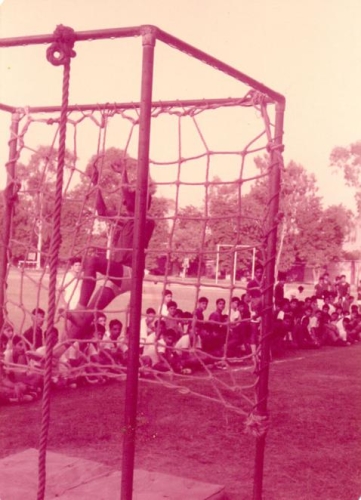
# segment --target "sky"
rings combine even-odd
[[[360,139],[361,100],[359,96],[361,77],[361,2],[357,0],[214,0],[134,0],[127,2],[114,0],[2,0],[0,7],[0,38],[52,33],[58,23],[70,26],[76,31],[134,26],[152,24],[231,65],[286,96],[285,135],[285,161],[294,160],[315,174],[325,206],[341,203],[354,210],[353,191],[345,186],[341,174],[334,173],[329,164],[329,156],[334,146],[346,146]],[[71,103],[139,100],[140,57],[139,40],[129,38],[126,43],[116,40],[76,44],[77,60],[72,62],[74,77],[70,97]],[[59,71],[47,63],[44,56],[45,46],[0,49],[1,86],[0,102],[20,106],[43,104],[56,104],[60,102],[61,80]],[[154,98],[163,99],[242,96],[238,85],[207,67],[201,67],[183,55],[176,54],[168,47],[157,47]],[[227,140],[222,121],[222,127],[213,126],[209,132],[210,141]],[[158,138],[155,130],[154,139],[161,154],[172,144],[168,137]],[[232,130],[236,128],[238,117],[227,118]],[[0,122],[1,135],[6,137],[7,122]],[[0,156],[6,155],[6,148],[0,144]],[[213,173],[223,176],[215,164]],[[111,131],[110,136],[116,141],[116,131]],[[6,175],[0,174],[0,184]],[[236,167],[230,167],[233,176]]]

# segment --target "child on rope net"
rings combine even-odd
[[[99,174],[96,163],[93,167],[92,182],[96,187],[96,208],[98,215],[110,221],[114,227],[110,253],[110,257],[100,256],[91,256],[86,258],[83,264],[83,278],[81,286],[79,302],[76,310],[68,313],[67,318],[73,323],[68,330],[68,337],[73,338],[82,338],[84,329],[91,323],[95,311],[103,310],[113,301],[115,297],[129,290],[131,284],[134,225],[135,201],[135,192],[130,189],[127,172],[122,162],[112,164],[113,170],[122,175],[120,195],[126,214],[110,210],[106,206],[101,192],[98,186]],[[144,248],[147,248],[155,227],[154,220],[148,217],[146,221],[144,236]],[[98,273],[106,278],[105,284],[93,295],[97,282]],[[148,210],[150,206],[151,199],[149,195]]]
[[[64,276],[59,282],[60,296],[60,301],[63,305],[64,309],[72,310],[78,305],[80,293],[80,284],[82,269],[81,257],[72,257],[69,261],[69,267]],[[59,312],[62,310],[60,308]]]

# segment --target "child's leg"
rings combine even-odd
[[[170,371],[170,367],[165,362],[161,361],[157,363],[153,366],[153,368],[154,370],[162,372],[166,372]]]
[[[83,276],[80,293],[79,304],[79,308],[82,309],[87,308],[88,304],[96,286],[96,275],[99,273],[106,276],[118,286],[121,286],[121,280],[123,276],[123,266],[120,262],[109,261],[102,257],[90,257],[85,260]]]
[[[73,311],[67,313],[68,324],[67,322],[67,331],[68,337],[73,339],[78,338],[85,338],[87,334],[87,328],[93,320],[95,311],[102,310],[106,308],[117,296],[130,290],[131,280],[131,268],[122,265],[118,263],[110,263],[109,268],[107,271],[112,273],[108,278],[107,285],[98,289],[87,308]],[[115,272],[118,272],[118,277],[115,276]]]

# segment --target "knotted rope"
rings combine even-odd
[[[65,161],[67,116],[69,93],[70,69],[70,59],[76,55],[72,49],[75,39],[74,31],[70,28],[58,25],[54,33],[56,39],[48,49],[46,55],[49,62],[56,66],[63,65],[62,103],[60,117],[58,162],[55,191],[55,202],[53,220],[53,231],[51,243],[49,268],[50,272],[49,285],[48,314],[48,320],[46,338],[46,347],[44,381],[42,408],[42,422],[39,448],[38,471],[38,489],[37,500],[44,500],[46,481],[46,455],[50,418],[50,402],[53,348],[56,334],[54,327],[54,322],[56,310],[56,291],[59,250],[61,243],[61,218],[63,179]]]

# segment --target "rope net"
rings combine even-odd
[[[125,381],[124,426],[121,495],[132,499],[138,384],[161,385],[177,393],[207,400],[243,417],[246,431],[256,436],[255,497],[261,498],[264,440],[268,426],[267,399],[269,340],[272,335],[272,307],[280,182],[284,97],[235,69],[152,25],[77,33],[71,28],[59,24],[52,35],[0,40],[0,47],[47,44],[46,59],[35,88],[38,96],[44,83],[43,103],[47,101],[50,78],[48,64],[63,67],[61,106],[16,108],[0,103],[0,128],[11,112],[7,181],[2,202],[3,225],[0,242],[0,321],[1,332],[0,399],[13,401],[32,400],[43,394],[38,466],[38,500],[44,500],[46,484],[46,455],[50,422],[50,399],[54,387]],[[102,40],[103,53],[95,66],[103,84],[86,87],[83,82],[93,81],[94,64],[79,66],[72,73],[72,99],[81,103],[91,89],[90,102],[113,98],[121,87],[123,98],[134,91],[134,73],[140,58],[126,49],[120,71],[113,71],[112,51],[105,51],[115,40],[142,37],[141,103],[69,105],[70,64],[83,40]],[[167,87],[163,84],[162,98],[189,94],[188,84],[203,96],[216,85],[233,96],[235,83],[238,98],[177,101],[154,101],[154,95],[162,86],[154,85],[154,49],[161,53],[156,74],[167,73]],[[177,60],[173,58],[174,47],[182,58],[183,74],[191,78],[181,79]],[[202,62],[202,73],[198,73],[197,63]],[[210,78],[211,86],[202,84]]]
[[[139,370],[142,381],[151,384],[161,384],[172,390],[213,401],[248,418],[246,428],[257,434],[261,425],[257,420],[258,353],[260,348],[260,324],[262,316],[262,300],[246,287],[256,260],[256,268],[265,265],[265,239],[267,235],[269,154],[274,144],[273,107],[262,94],[252,91],[242,98],[217,103],[175,104],[156,104],[152,109],[149,192],[153,195],[149,215],[156,223],[146,254],[146,275],[144,280]],[[110,379],[125,380],[127,367],[129,292],[118,291],[115,299],[102,311],[95,302],[91,310],[93,317],[86,334],[69,343],[69,323],[66,313],[76,308],[84,274],[69,268],[91,256],[106,259],[111,255],[114,219],[101,216],[97,207],[97,193],[100,189],[107,206],[125,220],[120,194],[121,177],[114,167],[114,162],[127,171],[129,187],[135,188],[140,113],[137,107],[124,109],[120,105],[104,106],[92,110],[73,109],[67,113],[68,133],[62,192],[61,234],[54,324],[58,332],[52,364],[52,380],[55,385],[73,384],[82,380],[88,383],[102,383]],[[19,126],[17,134],[16,175],[8,183],[17,186],[8,255],[7,287],[3,311],[5,319],[3,339],[7,345],[3,362],[6,371],[34,388],[43,375],[45,354],[42,321],[35,318],[46,311],[50,289],[48,268],[51,256],[57,149],[60,121],[58,113],[37,113],[18,109]],[[96,291],[109,282],[109,269],[103,274],[96,274]],[[172,291],[172,307],[166,308],[168,291]],[[200,304],[202,298],[207,298],[206,308]],[[215,262],[220,264],[216,277]],[[96,183],[93,177],[95,167],[97,174]],[[220,253],[217,245],[225,246]]]

